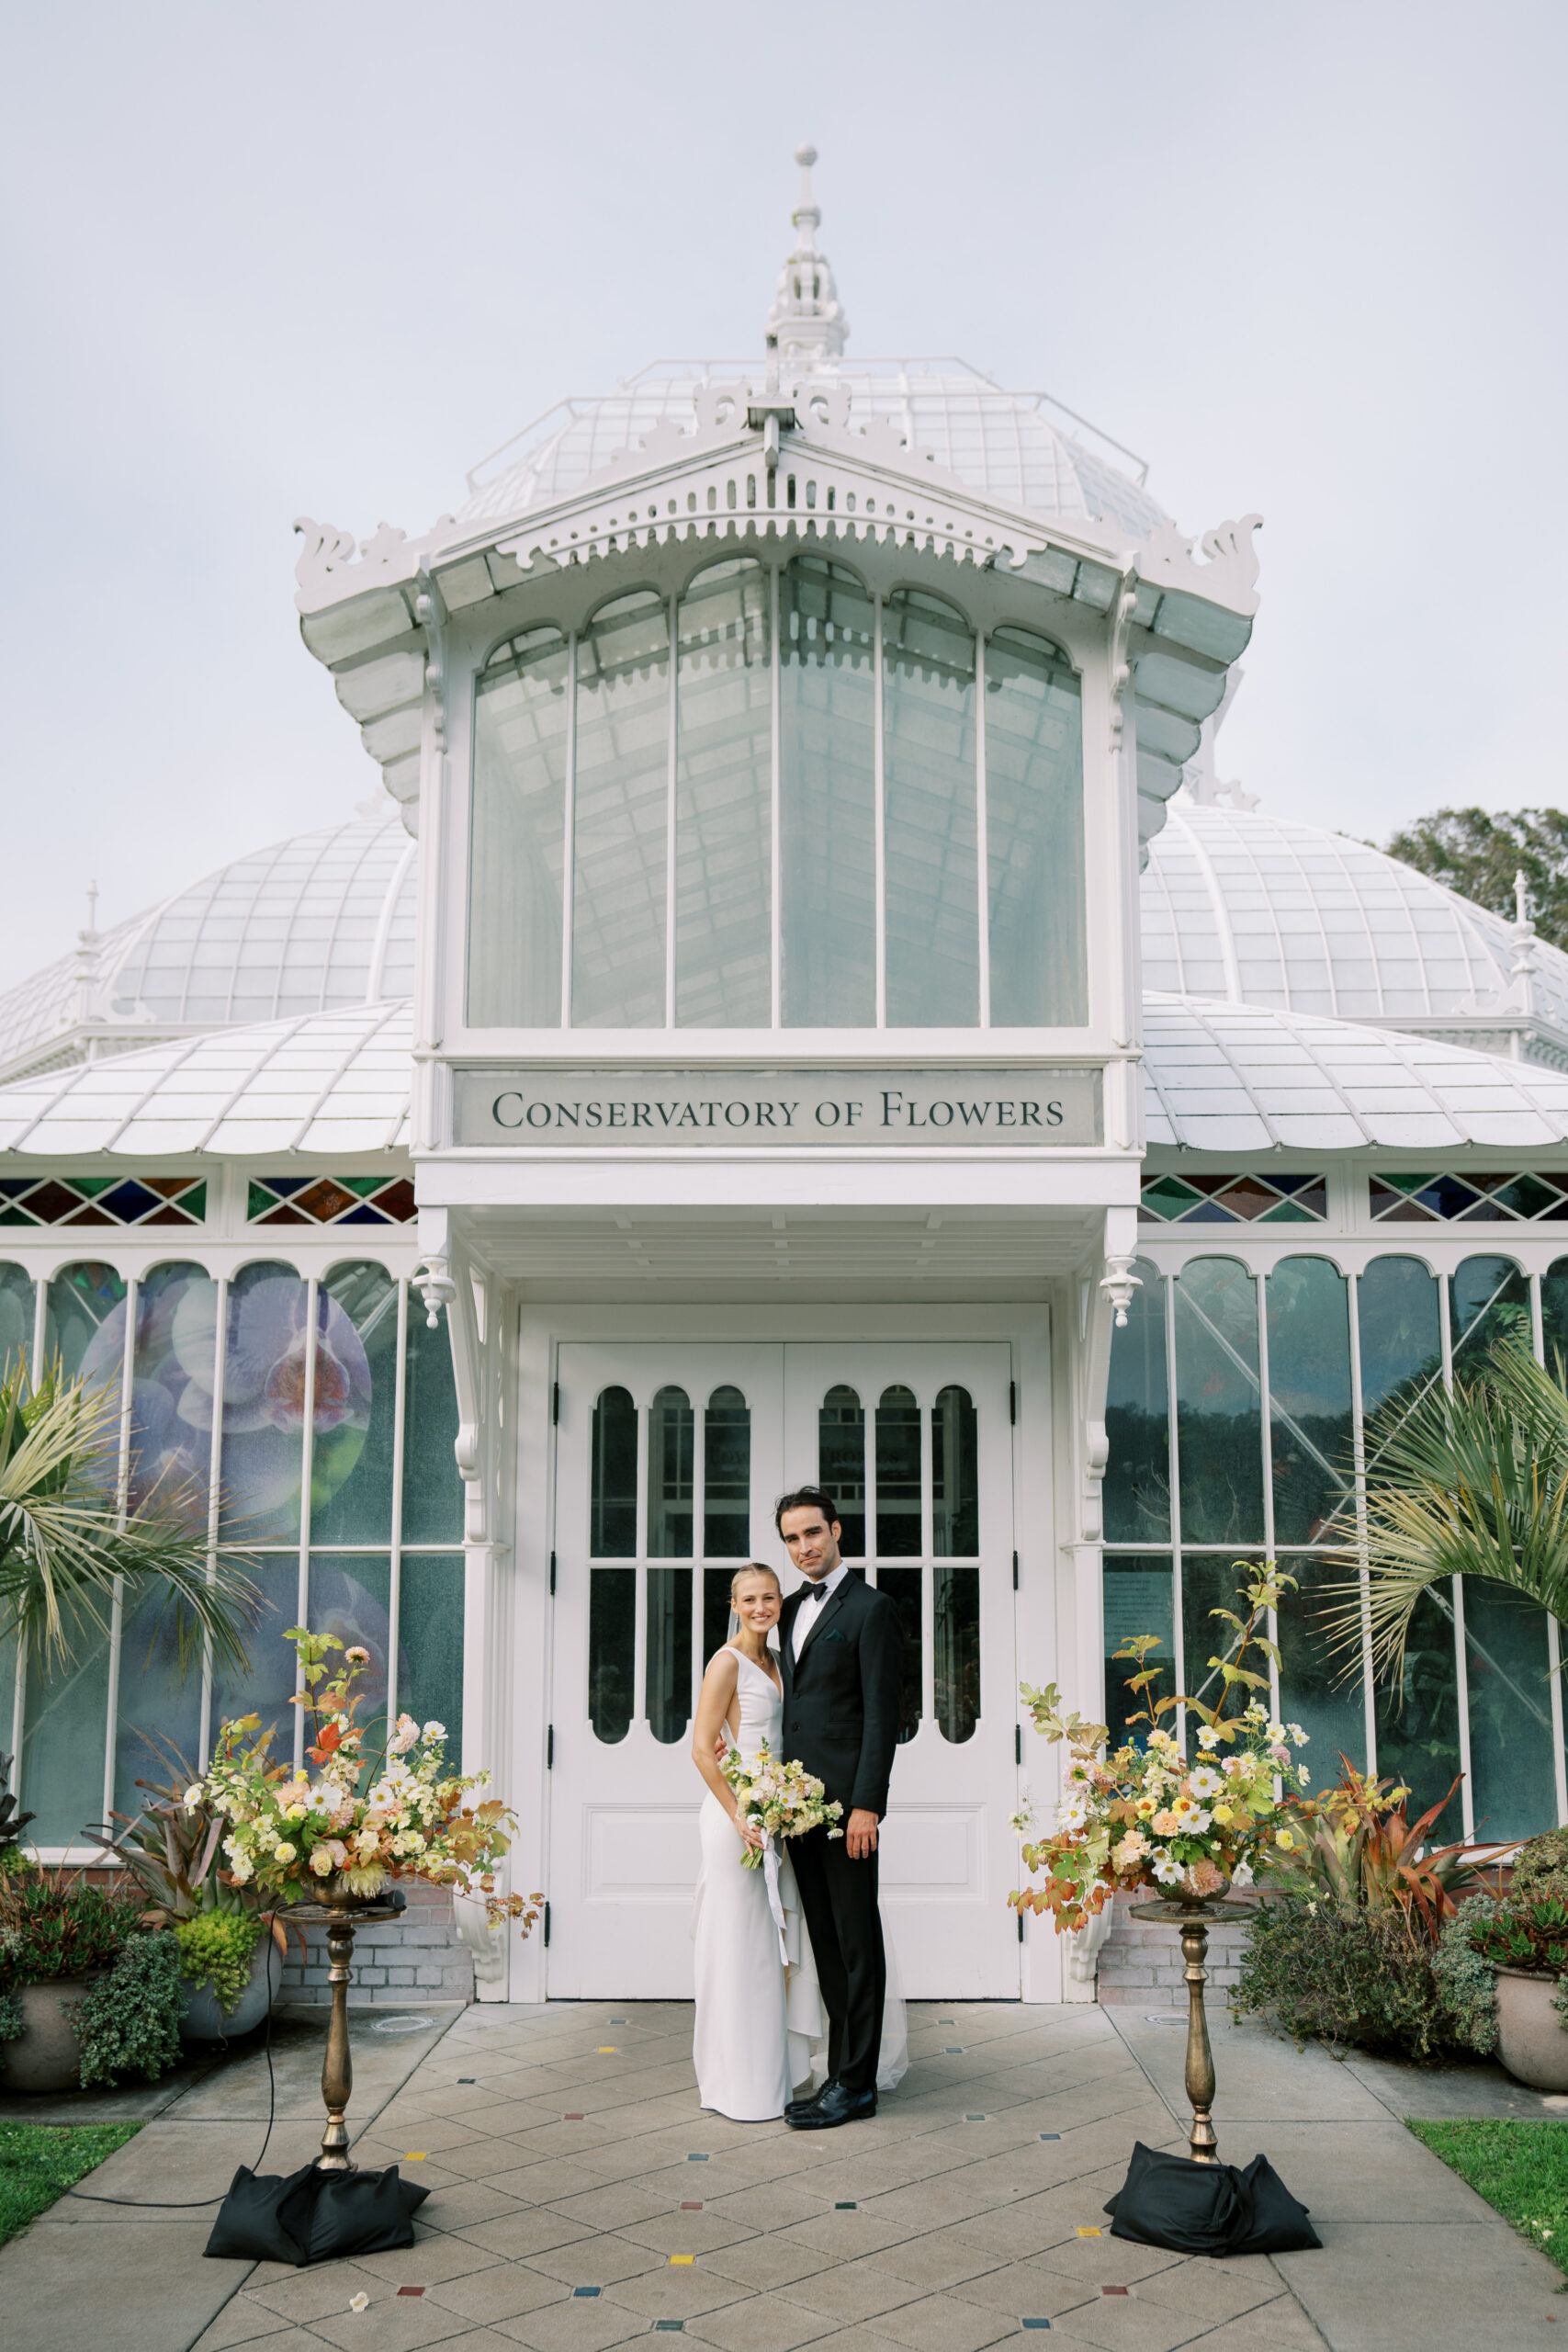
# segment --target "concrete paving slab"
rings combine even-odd
[[[1388,2221],[1329,2222],[1321,2231],[1325,2252],[1277,2256],[1280,2273],[1334,2352],[1558,2352],[1568,2324],[1561,2273],[1489,2210],[1487,2219],[1469,2225]]]

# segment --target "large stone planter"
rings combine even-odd
[[[46,1980],[20,1987],[16,1996],[23,2014],[25,2030],[20,2038],[0,2043],[0,2087],[9,2094],[49,2095],[80,2088],[81,2052],[66,2011],[79,2004],[97,1974]]]
[[[1553,2004],[1558,1981],[1556,1976],[1502,1968],[1497,1971],[1497,2007],[1499,2032],[1499,2054],[1506,2070],[1518,2081],[1545,2093],[1568,2093],[1568,2034]]]
[[[189,1987],[179,2028],[181,2041],[189,2044],[203,2044],[241,2036],[263,2022],[280,1985],[283,1962],[270,1933],[264,1933],[253,1954],[250,1980],[232,2010],[225,2014],[211,1986]]]

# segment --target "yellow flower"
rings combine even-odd
[[[296,1847],[286,1841],[278,1843],[275,1849],[275,1858],[278,1862],[286,1864],[292,1861],[296,1857]]]
[[[1233,1809],[1228,1804],[1216,1804],[1213,1809],[1213,1816],[1215,1821],[1227,1826],[1234,1818]]]
[[[1287,1828],[1276,1831],[1274,1841],[1279,1848],[1287,1851],[1293,1850],[1295,1841],[1292,1833]]]

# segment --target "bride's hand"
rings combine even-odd
[[[736,1826],[743,1843],[750,1848],[761,1850],[765,1843],[763,1833],[753,1823],[738,1814],[736,1817]]]

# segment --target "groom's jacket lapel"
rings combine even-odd
[[[852,1585],[857,1582],[852,1572],[847,1574],[838,1587],[819,1604],[814,1600],[803,1600],[802,1606],[810,1609],[818,1621],[809,1633],[797,1663],[797,1670],[802,1669],[822,1641],[828,1627],[847,1603]]]

